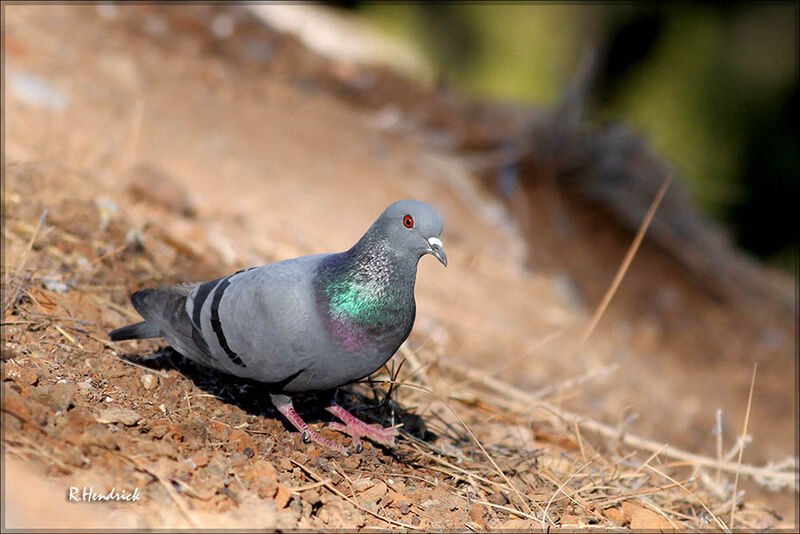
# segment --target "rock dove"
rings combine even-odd
[[[410,334],[416,315],[414,290],[418,261],[424,254],[431,254],[446,266],[448,261],[440,238],[443,222],[435,208],[418,200],[403,200],[391,203],[354,246],[345,252],[310,255],[252,268],[208,282],[144,289],[131,294],[132,304],[145,321],[115,329],[109,334],[112,341],[162,337],[177,351],[193,361],[233,375],[269,384],[271,401],[304,438],[347,453],[348,449],[316,434],[293,409],[291,393],[328,391],[368,376],[385,364]],[[367,424],[345,410],[330,397],[327,410],[343,422],[331,426],[352,436],[357,450],[361,450],[360,437],[364,437],[391,447],[397,430]]]

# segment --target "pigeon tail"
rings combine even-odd
[[[147,320],[141,322],[121,327],[109,333],[109,337],[113,341],[162,337],[164,334],[159,326],[170,328],[174,327],[171,320],[173,317],[180,318],[183,305],[190,286],[173,286],[167,287],[145,289],[136,292],[130,296],[135,309]]]
[[[127,325],[114,330],[109,333],[109,337],[112,341],[116,341],[134,339],[142,339],[160,337],[161,333],[151,325],[144,321],[138,323]]]

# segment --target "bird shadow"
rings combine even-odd
[[[271,403],[269,396],[273,391],[271,385],[249,379],[237,377],[193,362],[167,345],[147,355],[133,354],[122,354],[123,359],[153,370],[163,371],[172,368],[190,380],[200,389],[221,401],[236,406],[250,415],[279,420],[287,432],[297,432]],[[433,440],[438,436],[427,430],[421,417],[410,408],[403,407],[391,398],[392,389],[383,394],[376,388],[371,389],[372,397],[349,386],[335,391],[327,391],[292,394],[292,399],[295,409],[307,423],[330,423],[336,419],[324,409],[332,395],[336,395],[336,402],[358,417],[367,414],[366,422],[379,424],[384,427],[402,423],[404,430],[415,438],[426,441]],[[398,450],[374,443],[399,460]]]

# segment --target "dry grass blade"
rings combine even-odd
[[[543,532],[547,532],[549,527],[545,524],[548,518],[548,511],[553,501],[557,496],[558,494],[563,492],[564,488],[568,482],[584,469],[590,465],[595,459],[591,459],[585,463],[574,472],[567,477],[558,487],[548,501],[547,505],[545,507],[541,521]],[[567,492],[563,494],[568,497]]]
[[[331,483],[331,479],[323,479],[323,480],[299,487],[294,487],[288,488],[291,493],[295,494],[299,494],[306,491],[319,487],[324,486]]]
[[[49,210],[46,206],[39,219],[38,223],[31,236],[21,257],[15,273],[19,281],[9,295],[3,305],[3,314],[5,317],[5,314],[10,305],[15,302],[23,285],[23,279],[21,275],[26,265],[33,246],[45,222]]]
[[[491,378],[514,366],[514,365],[529,358],[551,341],[557,338],[563,334],[564,330],[558,330],[549,334],[542,339],[531,348],[520,355],[510,359],[501,366],[497,367],[487,374],[479,376],[486,378]],[[479,377],[473,376],[460,383],[453,385],[452,389],[457,390],[461,389],[479,380]]]
[[[439,358],[435,364],[446,368],[451,371],[461,374],[466,377],[473,383],[481,385],[520,405],[525,405],[530,406],[536,403],[536,399],[530,394],[497,378],[492,377],[483,372],[476,369],[467,368],[463,364],[451,360],[447,358]]]
[[[538,521],[538,519],[534,516],[520,511],[516,509],[501,505],[493,503],[483,500],[475,499],[473,502],[492,508],[496,509],[501,510],[515,516],[533,521]]]
[[[647,469],[652,471],[678,486],[682,489],[691,497],[700,504],[703,508],[724,532],[731,532],[727,525],[708,507],[702,499],[701,499],[693,492],[683,484],[675,480],[668,475],[650,465],[646,465]]]
[[[682,482],[676,482],[674,483],[666,484],[659,486],[628,492],[618,496],[595,501],[596,508],[600,509],[604,509],[618,503],[626,501],[633,497],[637,497],[663,493],[675,487],[681,487]],[[599,486],[592,486],[591,489],[595,489]]]
[[[352,498],[348,497],[334,486],[327,480],[313,472],[310,468],[294,460],[289,461],[298,467],[316,482],[318,482],[322,485],[360,510],[369,514],[379,519],[392,525],[411,530],[422,530],[421,528],[394,520],[369,510],[361,505]]]
[[[717,409],[714,429],[714,433],[716,436],[716,456],[718,461],[722,462],[723,436],[722,411],[721,409]],[[717,468],[714,481],[715,485],[719,484],[721,474],[721,470]]]
[[[136,101],[131,118],[131,123],[130,136],[126,147],[120,162],[118,170],[123,173],[129,170],[133,163],[140,136],[145,106],[145,98],[141,97]]]
[[[136,459],[123,453],[118,453],[119,455],[139,469],[147,473],[156,478],[177,506],[182,515],[192,528],[199,528],[199,526],[191,516],[189,508],[185,502],[177,492],[169,481],[165,480],[160,474],[148,468]]]
[[[590,381],[596,380],[612,373],[617,370],[618,364],[614,363],[599,369],[594,370],[572,379],[559,383],[547,386],[539,390],[532,394],[534,398],[539,399],[543,398],[554,392],[567,390],[575,387]]]
[[[4,439],[3,442],[7,452],[15,454],[26,461],[30,461],[30,458],[26,458],[24,454],[39,456],[43,458],[57,466],[66,473],[73,473],[75,469],[65,463],[54,454],[44,448],[33,440],[23,439],[18,438],[13,440]]]
[[[79,271],[84,271],[89,270],[102,261],[111,257],[121,252],[130,246],[128,243],[125,243],[99,256],[88,262],[81,265],[75,265],[71,267],[71,270],[73,275]]]
[[[415,352],[408,347],[408,342],[406,341],[400,346],[399,351],[410,365],[412,376],[420,381],[424,384],[428,384],[430,382],[427,376],[426,371],[427,365],[422,364]]]
[[[501,487],[502,485],[477,474],[457,466],[437,456],[430,452],[426,451],[421,448],[419,443],[412,442],[412,444],[417,451],[424,456],[450,469],[450,471],[439,471],[442,472],[446,472],[450,477],[457,478],[460,474],[464,475],[463,479],[466,480],[472,478],[487,485]]]
[[[646,459],[636,470],[633,474],[638,474],[654,459],[665,450],[668,446],[668,444],[664,444],[659,450],[652,453],[651,456]]]
[[[133,361],[129,360],[125,358],[119,358],[121,363],[142,369],[149,373],[158,375],[163,378],[169,378],[169,376],[166,372],[156,369],[139,364]],[[214,397],[213,395],[209,395],[207,396]]]
[[[737,499],[738,483],[746,435],[749,422],[755,381],[757,369],[757,361],[754,365],[747,405],[741,440],[742,445],[739,449],[737,464],[737,468],[734,481],[730,519],[730,528],[733,529],[735,520],[735,514]]]
[[[508,485],[510,489],[514,492],[520,503],[526,510],[528,515],[532,515],[532,511],[525,500],[519,492],[515,485],[513,485],[507,476],[473,433],[460,416],[456,413],[445,399],[436,393],[429,389],[415,384],[403,382],[397,382],[397,386],[403,386],[422,391],[431,395],[441,402],[452,414],[456,418],[492,465],[494,469],[498,472]]]
[[[588,339],[593,332],[618,288],[642,242],[644,236],[667,190],[672,180],[672,174],[670,174],[664,182],[659,190],[648,211],[645,218],[638,231],[613,281],[602,300],[586,329],[580,339],[578,346],[578,355],[582,352]]]

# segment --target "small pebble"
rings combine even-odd
[[[34,371],[19,365],[14,362],[10,362],[4,367],[3,380],[12,380],[22,387],[33,385],[35,383],[39,380],[39,375]]]
[[[136,412],[130,409],[117,407],[113,407],[109,408],[101,409],[96,419],[98,423],[121,423],[127,426],[134,426],[142,417]]]
[[[364,491],[370,488],[374,485],[373,481],[369,478],[364,478],[353,481],[352,485],[354,490],[359,492]]]
[[[155,438],[159,439],[164,437],[168,431],[168,428],[166,424],[158,424],[160,425],[155,425],[151,427],[150,432]]]
[[[496,492],[489,495],[488,500],[493,504],[500,505],[504,505],[508,502],[506,498],[501,492]]]
[[[143,374],[140,379],[142,384],[145,389],[149,391],[155,389],[158,384],[158,378],[151,374]]]
[[[386,493],[386,485],[382,482],[377,482],[376,484],[363,493],[361,494],[361,498],[368,502],[378,502]]]

